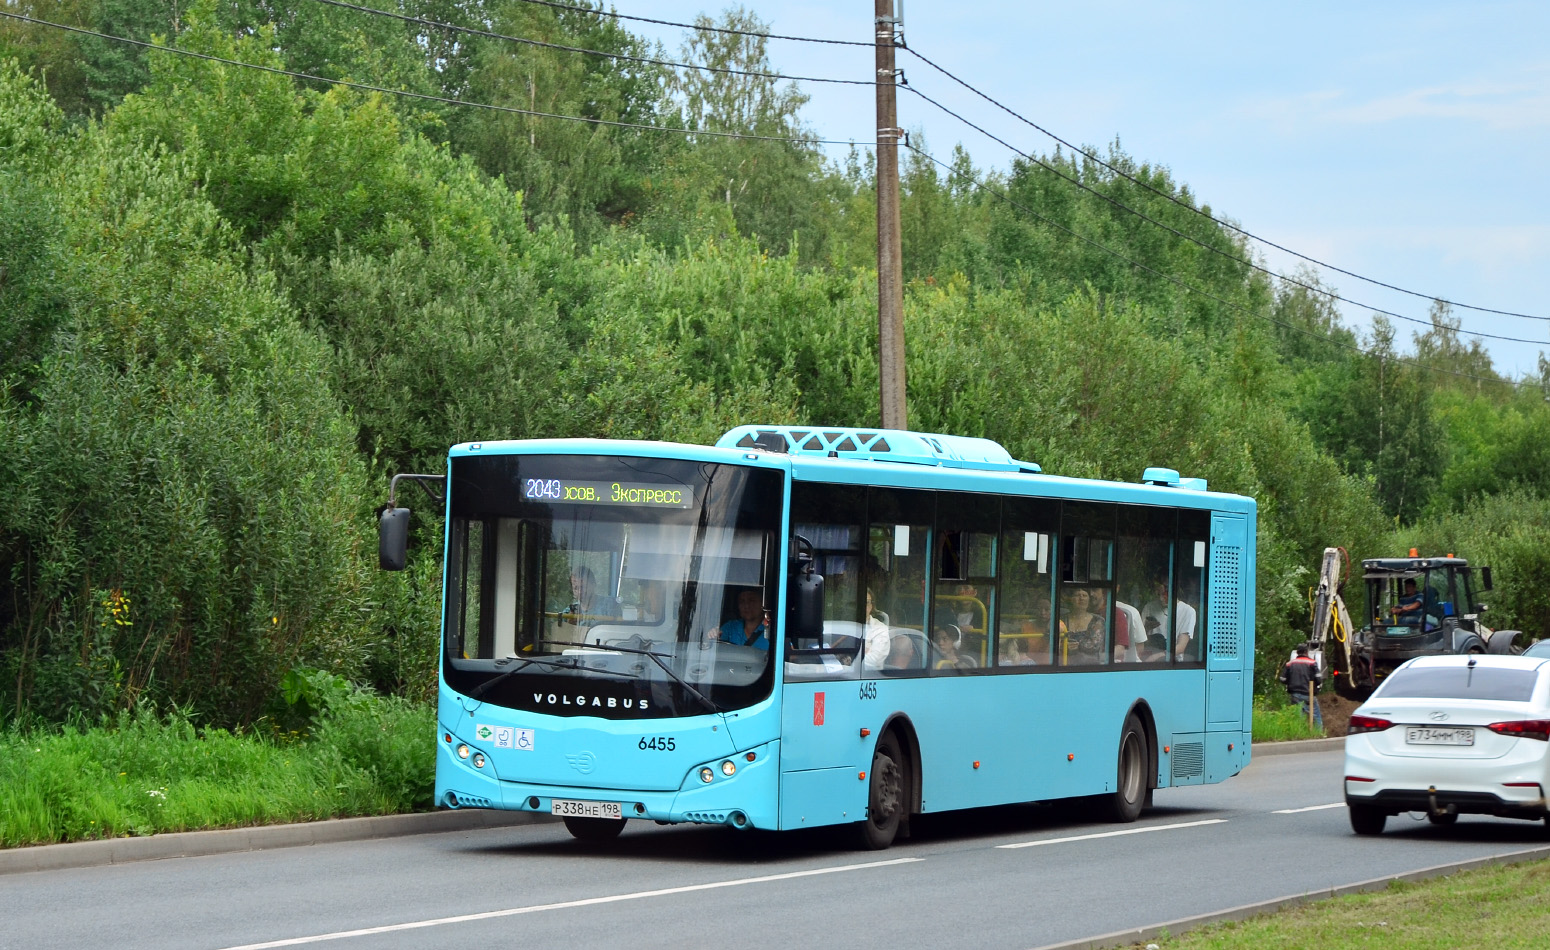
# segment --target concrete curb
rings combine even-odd
[[[1330,751],[1344,748],[1344,736],[1318,739],[1255,743],[1251,743],[1251,757],[1256,758],[1297,753]]]
[[[1165,936],[1177,936],[1187,931],[1222,922],[1239,921],[1291,907],[1335,897],[1384,889],[1393,881],[1418,881],[1483,867],[1513,864],[1550,858],[1550,846],[1546,846],[1466,861],[1445,864],[1335,887],[1286,896],[1220,911],[1093,937],[1042,946],[1036,950],[1100,950],[1159,940]]]
[[[179,857],[202,856],[322,844],[521,825],[554,820],[543,814],[486,810],[458,810],[342,819],[279,825],[162,834],[5,849],[0,850],[0,874],[82,868]]]

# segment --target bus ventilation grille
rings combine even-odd
[[[489,799],[457,792],[454,792],[450,795],[455,795],[457,808],[491,808],[492,804]]]
[[[1195,742],[1177,744],[1173,746],[1171,757],[1172,773],[1173,778],[1178,779],[1197,777],[1203,774],[1203,743]]]
[[[684,816],[688,821],[698,823],[705,823],[722,824],[726,822],[728,817],[728,813],[720,812],[689,812]]]
[[[1210,615],[1209,634],[1209,649],[1212,656],[1231,658],[1238,656],[1240,647],[1241,611],[1239,599],[1234,592],[1226,596],[1212,599],[1208,606]],[[1236,592],[1240,582],[1241,546],[1217,545],[1212,552],[1211,571],[1211,583],[1213,591]]]

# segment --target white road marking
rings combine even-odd
[[[1136,834],[1195,827],[1225,823],[1227,819],[1209,819],[1197,821],[1162,825],[1148,826],[1123,830],[1051,839],[1047,839],[995,846],[1002,849],[1015,849]]]
[[[1277,810],[1272,812],[1274,814],[1290,814],[1346,807],[1344,802],[1333,803],[1299,808]]]
[[[801,871],[607,896],[416,921],[231,947],[225,950],[265,950],[309,944],[360,936],[380,934],[548,911],[567,909],[730,887],[899,865],[924,861],[924,858],[903,858],[892,860]]]

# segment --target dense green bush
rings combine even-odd
[[[21,151],[50,151],[55,161],[28,168],[30,182],[47,195],[57,223],[39,254],[48,265],[24,268],[12,284],[17,295],[52,307],[49,351],[0,397],[0,479],[8,496],[0,511],[0,565],[9,613],[0,638],[0,670],[9,689],[6,713],[97,713],[133,705],[142,696],[175,700],[219,721],[242,721],[253,713],[283,671],[302,660],[358,673],[363,659],[354,645],[369,577],[365,467],[355,451],[349,420],[317,368],[330,362],[326,344],[299,324],[268,276],[248,271],[228,226],[202,196],[187,164],[155,146],[112,137],[99,127],[75,133],[57,130]],[[41,91],[13,71],[0,78],[0,127],[38,110]],[[104,600],[128,595],[127,623],[104,621]]]
[[[296,741],[264,734],[197,727],[178,713],[164,719],[141,709],[106,718],[89,728],[79,724],[0,731],[0,847],[178,831],[402,812],[429,808],[433,791],[434,720],[430,707],[366,696],[358,702],[342,705],[323,719],[312,738]]]

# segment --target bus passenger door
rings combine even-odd
[[[1247,692],[1251,677],[1245,670],[1245,657],[1252,656],[1252,629],[1253,605],[1244,592],[1252,589],[1242,573],[1253,569],[1252,552],[1248,547],[1246,518],[1237,513],[1214,513],[1212,517],[1208,572],[1210,583],[1205,605],[1205,621],[1207,673],[1207,730],[1211,733],[1239,733],[1246,736],[1251,707]],[[1210,781],[1238,772],[1246,762],[1247,741],[1208,741],[1206,769]],[[1186,546],[1182,554],[1190,558],[1199,544]]]

